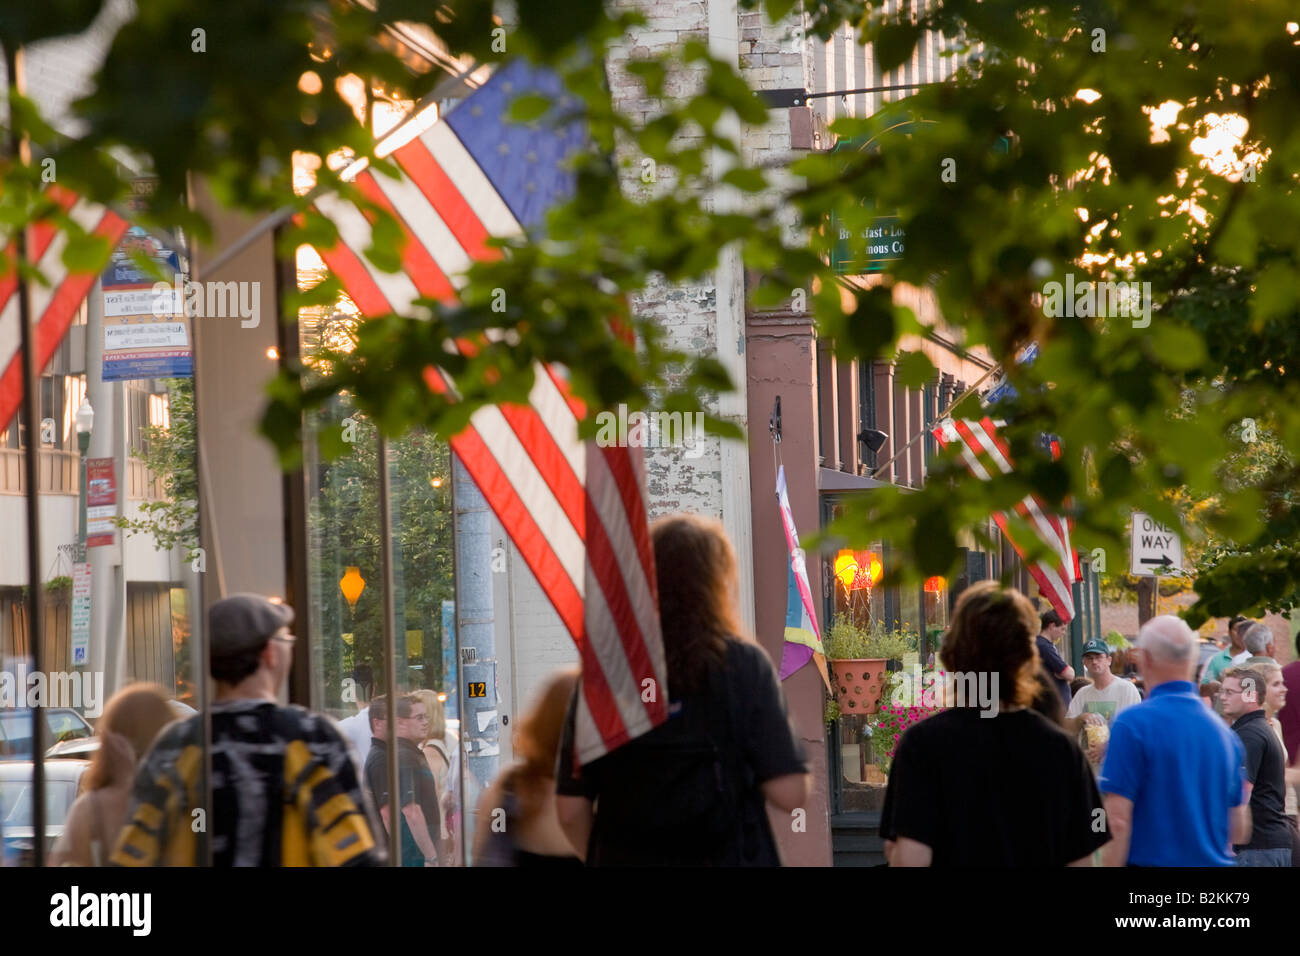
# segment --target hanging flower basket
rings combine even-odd
[[[829,661],[835,696],[843,715],[874,714],[879,710],[881,693],[886,683],[887,659],[833,659]]]

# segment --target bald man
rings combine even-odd
[[[1116,715],[1098,785],[1104,797],[1107,822],[1113,839],[1103,849],[1103,862],[1108,865],[1161,866],[1230,866],[1236,863],[1230,846],[1249,842],[1251,823],[1243,768],[1244,748],[1239,738],[1201,702],[1192,678],[1198,659],[1198,638],[1181,618],[1163,615],[1148,622],[1137,636],[1136,664],[1148,690],[1147,700]]]

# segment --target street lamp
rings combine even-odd
[[[83,564],[86,560],[87,520],[87,462],[86,455],[89,447],[94,418],[94,411],[87,398],[84,398],[75,416],[80,462],[79,525],[77,551],[77,561]]]

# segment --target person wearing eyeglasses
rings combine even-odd
[[[1285,750],[1269,724],[1266,709],[1266,693],[1270,678],[1261,667],[1244,666],[1230,669],[1224,673],[1221,691],[1224,715],[1233,721],[1232,728],[1245,747],[1244,765],[1252,824],[1249,841],[1234,843],[1237,866],[1286,867],[1291,866],[1292,838],[1291,824],[1285,815]]]
[[[382,864],[385,855],[375,839],[377,825],[344,736],[331,719],[297,706],[280,706],[293,660],[292,609],[276,600],[253,594],[237,594],[214,603],[209,612],[209,666],[216,690],[211,711],[211,805],[202,793],[202,730],[200,714],[175,722],[159,734],[136,776],[128,816],[111,861],[123,866],[201,866],[199,833],[208,832],[215,866],[345,866]]]
[[[440,853],[442,822],[437,784],[419,745],[426,738],[431,719],[426,704],[416,696],[402,696],[395,701],[396,733],[389,734],[386,717],[388,701],[384,695],[372,699],[369,714],[373,738],[365,766],[365,778],[386,830],[390,827],[388,758],[390,737],[396,741],[394,752],[398,761],[398,804],[401,817],[401,866],[436,866],[445,853]]]

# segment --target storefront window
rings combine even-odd
[[[880,541],[843,547],[828,558],[825,578],[831,591],[825,602],[828,623],[824,631],[834,694],[826,709],[836,749],[831,761],[839,761],[836,812],[871,812],[880,810],[897,740],[910,725],[935,713],[941,700],[936,654],[949,617],[949,580],[937,575],[920,584],[887,585],[888,574],[908,559],[902,550]],[[839,515],[842,504],[828,503],[823,514],[829,520]]]
[[[420,747],[434,777],[439,795],[440,863],[447,865],[461,860],[459,776],[461,757],[454,680],[454,589],[450,458],[447,444],[420,430],[388,442],[386,456],[381,461],[377,427],[343,395],[307,421],[304,466],[307,484],[307,552],[312,673],[311,706],[338,719],[364,764],[370,745],[370,699],[389,690],[385,687],[383,553],[379,492],[381,475],[387,473],[389,487],[396,694],[421,700],[430,719]],[[332,308],[303,308],[299,314],[300,349],[309,369],[325,349],[348,351],[359,320],[351,303],[342,297]],[[323,264],[306,248],[299,253],[299,282],[306,288],[323,276]],[[334,459],[326,461],[318,451],[317,435],[328,429],[338,440]]]

